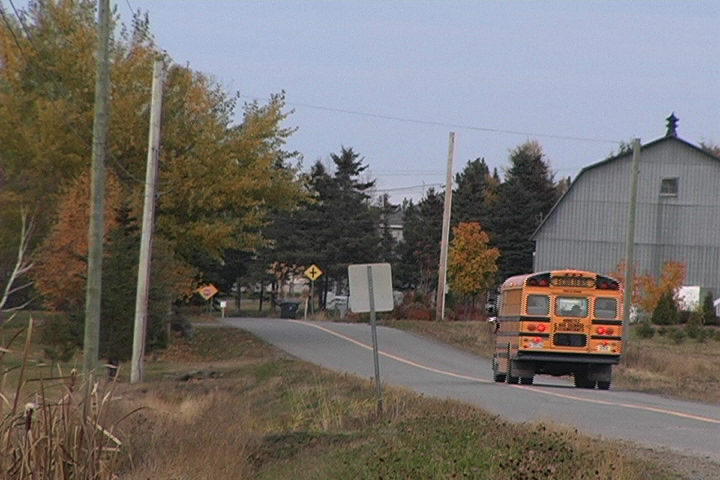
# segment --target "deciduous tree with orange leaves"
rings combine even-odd
[[[488,248],[489,237],[482,229],[481,225],[475,221],[468,223],[460,223],[453,231],[454,235],[450,249],[448,270],[450,283],[453,289],[463,296],[472,298],[473,306],[476,295],[486,290],[492,286],[497,268],[496,262],[499,256],[498,248]]]
[[[657,278],[648,274],[641,274],[634,277],[632,297],[632,303],[639,306],[643,310],[650,313],[654,311],[664,294],[668,292],[672,292],[674,299],[678,288],[682,286],[685,279],[686,271],[686,267],[684,263],[672,260],[664,262],[662,274]],[[626,262],[623,260],[611,275],[624,284],[625,278]]]

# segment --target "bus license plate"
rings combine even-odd
[[[598,345],[597,348],[598,351],[602,351],[607,352],[611,351],[611,346],[609,345]]]
[[[575,332],[584,332],[584,326],[581,321],[571,320],[563,320],[558,326],[558,331]]]

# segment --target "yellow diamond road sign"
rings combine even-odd
[[[208,285],[203,286],[196,290],[205,300],[208,300],[218,293],[218,292],[217,288],[213,285],[212,284],[208,284]]]
[[[305,270],[304,274],[309,278],[314,281],[322,275],[322,271],[316,266],[315,265],[311,265],[308,269]]]

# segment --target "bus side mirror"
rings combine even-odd
[[[489,316],[493,316],[496,315],[496,306],[493,304],[486,304],[486,312]]]

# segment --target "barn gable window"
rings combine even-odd
[[[660,196],[667,197],[678,197],[678,178],[676,177],[674,178],[664,178],[661,180],[660,191]]]

